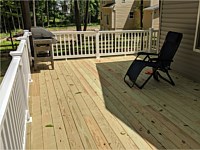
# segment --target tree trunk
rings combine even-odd
[[[12,12],[11,8],[9,8],[10,14],[11,12],[11,17],[14,30],[16,31],[15,23],[14,18],[12,14]]]
[[[19,15],[20,17],[19,12],[17,7],[17,16],[18,24],[18,28],[21,29],[20,20]]]
[[[24,28],[24,23],[22,15],[20,15],[21,22],[22,28],[23,30]],[[19,10],[19,14],[22,14],[22,9],[21,11],[22,8],[20,6]]]
[[[49,9],[48,0],[47,0],[46,5],[46,9],[47,21],[47,25],[49,28]]]
[[[89,7],[89,0],[87,0],[86,3],[85,15],[84,22],[84,31],[88,30],[87,29],[88,20],[89,16],[88,18],[89,13],[88,15]]]
[[[7,33],[7,28],[5,18],[3,15],[3,20],[5,32]]]
[[[143,0],[141,0],[140,7],[140,28],[142,31],[143,27]],[[144,45],[143,44],[143,35],[142,33],[141,40],[141,49],[143,50]]]
[[[141,0],[140,5],[140,28],[143,29],[143,0]]]
[[[14,51],[14,46],[12,37],[12,33],[10,25],[10,19],[11,17],[7,15],[6,14],[6,19],[7,21],[6,26],[7,24],[9,34],[10,36],[11,46],[12,44],[12,48]]]
[[[56,25],[56,20],[55,22],[56,18],[56,12],[55,14],[56,6],[56,5],[54,3],[53,9],[53,13],[54,11],[53,16],[53,23],[55,27]]]
[[[25,0],[21,1],[22,14],[24,25],[24,29],[29,30],[30,32],[31,28],[31,20],[30,16],[29,1],[28,0]]]
[[[28,0],[24,0],[22,1],[21,2],[21,7],[23,19],[24,27],[24,29],[31,31],[31,20],[30,15],[29,2]],[[33,45],[32,36],[29,37],[31,50],[31,55],[34,56],[34,52]]]
[[[38,26],[37,25],[36,21],[36,17],[35,4],[35,0],[33,0],[33,15],[34,27]]]
[[[42,19],[41,17],[42,21],[42,27],[44,27],[44,16],[43,12],[41,13]]]
[[[80,12],[78,0],[74,0],[74,5],[75,15],[75,19],[76,29],[77,31],[81,31],[81,27],[80,16]]]

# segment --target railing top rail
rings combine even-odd
[[[107,31],[98,31],[101,33],[134,33],[145,32],[149,32],[149,30],[115,30],[111,31],[109,30]]]
[[[11,51],[10,54],[12,56],[17,56],[15,55],[19,56],[22,55],[24,49],[25,43],[26,45],[26,40],[21,40],[21,41],[16,51]]]
[[[57,35],[62,34],[88,34],[86,33],[90,34],[94,34],[96,32],[94,31],[52,31],[52,33]]]
[[[111,31],[109,30],[105,31],[96,30],[92,31],[52,31],[52,33],[56,35],[67,34],[94,34],[95,32],[104,33],[136,33],[145,32],[149,32],[149,30],[115,30]],[[153,28],[153,31],[157,31],[159,30],[154,30]]]

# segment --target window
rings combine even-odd
[[[194,44],[194,51],[199,52],[200,52],[200,3],[199,1],[199,6],[197,18],[196,30]]]
[[[107,24],[105,25],[109,25],[109,15],[104,15],[104,19],[106,20],[103,22]]]
[[[129,18],[134,18],[134,13],[132,12],[129,13]]]
[[[107,16],[107,21],[106,22],[108,26],[109,24],[109,16],[107,14],[106,18]]]

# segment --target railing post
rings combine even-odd
[[[156,38],[156,51],[158,54],[159,50],[159,43],[160,35],[158,30]]]
[[[95,34],[96,32],[95,36],[96,36],[95,40],[96,48],[96,58],[99,59],[100,58],[99,47],[99,34],[100,36],[99,31],[98,29],[95,29]]]
[[[152,38],[153,28],[149,28],[149,50],[148,48],[149,52],[152,50]]]
[[[28,96],[29,98],[26,87],[26,82],[28,82],[24,80],[26,79],[24,74],[23,71],[23,67],[25,67],[25,66],[22,62],[22,53],[17,51],[11,51],[10,54],[12,57],[12,58],[16,57],[20,57],[21,58],[20,65],[19,63],[20,69],[19,67],[21,76],[22,79],[21,79],[23,87],[22,91],[23,89],[23,93],[24,99],[27,114],[27,118],[25,119],[27,119],[27,123],[32,122],[32,118],[30,116],[28,102]],[[26,47],[27,42],[25,45]],[[29,65],[26,66],[30,67]]]

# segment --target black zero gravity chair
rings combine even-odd
[[[159,54],[143,52],[139,52],[126,73],[124,79],[125,83],[131,88],[135,85],[139,88],[142,89],[152,76],[153,76],[155,80],[159,81],[158,77],[166,81],[172,85],[176,85],[175,84],[169,74],[168,70],[170,70],[170,66],[174,56],[180,44],[182,37],[182,33],[180,33],[169,31],[167,34],[166,38],[160,51]],[[140,73],[145,67],[152,67],[152,73],[150,73],[150,75],[143,84],[139,85],[136,81]],[[169,79],[163,77],[158,71],[159,71],[165,72]],[[137,60],[138,56],[142,56],[143,54],[144,58],[143,60]]]

